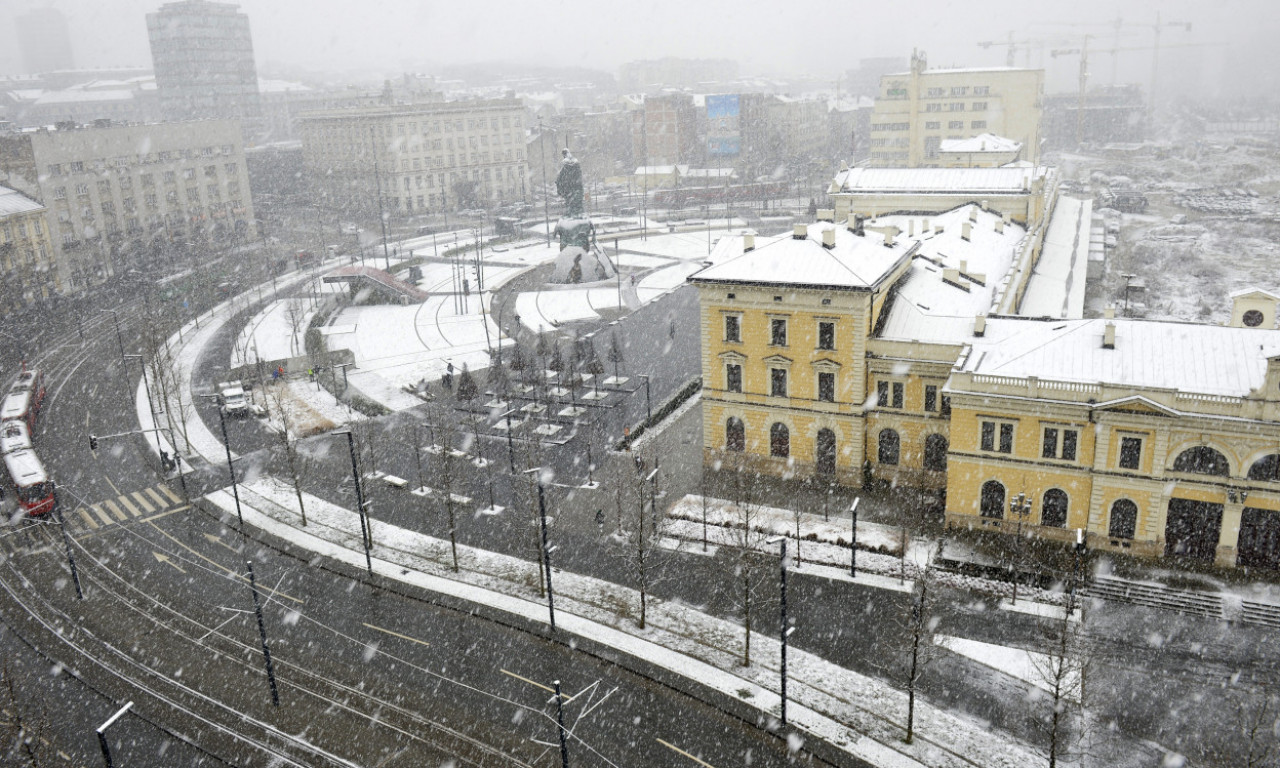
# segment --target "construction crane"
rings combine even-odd
[[[1017,51],[1022,50],[1024,54],[1024,66],[1031,67],[1030,55],[1033,47],[1038,48],[1041,52],[1041,60],[1043,65],[1043,51],[1048,45],[1066,41],[1071,38],[1031,38],[1018,40],[1014,40],[1014,33],[1010,31],[1006,40],[996,40],[980,42],[976,44],[985,50],[997,46],[1007,46],[1006,66],[1015,67],[1015,58]]]
[[[1084,35],[1080,47],[1050,50],[1050,55],[1054,58],[1065,55],[1080,55],[1079,98],[1077,122],[1077,143],[1083,143],[1084,113],[1087,101],[1088,60],[1090,35]],[[1115,61],[1120,53],[1127,52],[1153,50],[1158,52],[1158,46],[1137,46],[1135,47],[1118,47],[1098,49],[1094,52],[1109,53]],[[1179,43],[1163,47],[1168,48],[1211,47],[1227,46],[1227,43]],[[1153,62],[1152,88],[1154,92],[1156,70]],[[1154,110],[1154,98],[1152,98],[1150,108]]]

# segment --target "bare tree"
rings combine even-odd
[[[453,491],[457,484],[459,469],[455,449],[457,442],[457,431],[451,420],[446,418],[439,427],[438,432],[442,449],[438,476],[447,519],[452,557],[452,567],[456,573],[459,569],[457,549],[455,500]]]
[[[903,661],[903,684],[908,696],[904,742],[912,744],[914,737],[914,721],[916,697],[920,680],[926,666],[935,656],[934,634],[937,624],[936,608],[937,604],[936,584],[931,562],[923,568],[917,578],[908,609],[898,617],[897,626],[900,631],[896,636],[899,646],[899,654]]]
[[[619,367],[624,359],[623,351],[619,342],[616,331],[611,334],[610,346],[608,352],[608,360],[614,365],[614,377],[616,383],[620,377]]]
[[[766,577],[760,572],[758,548],[766,538],[765,532],[761,530],[760,509],[754,473],[747,468],[741,456],[735,453],[731,479],[731,486],[734,518],[728,529],[737,556],[731,559],[736,587],[730,589],[730,596],[742,611],[744,635],[742,666],[750,666],[751,635],[754,607],[752,601],[752,593]]]
[[[1060,760],[1072,754],[1071,746],[1083,736],[1083,721],[1084,679],[1090,660],[1087,638],[1083,630],[1083,615],[1077,615],[1078,599],[1074,587],[1066,591],[1065,603],[1060,617],[1052,617],[1041,624],[1040,653],[1031,656],[1033,673],[1048,695],[1049,712],[1042,727],[1048,742],[1047,753],[1049,768],[1056,768]],[[1073,734],[1071,727],[1072,712],[1077,715],[1078,727]]]
[[[300,353],[298,345],[301,330],[305,327],[306,313],[306,308],[301,300],[295,298],[288,300],[285,306],[285,315],[291,331],[290,340],[290,351],[295,357]]]
[[[1214,768],[1275,768],[1280,765],[1280,736],[1277,732],[1277,714],[1280,710],[1280,695],[1262,690],[1241,690],[1227,693],[1231,706],[1217,708],[1230,711],[1227,727],[1218,729],[1205,750],[1203,763]]]
[[[31,768],[38,768],[42,764],[39,746],[45,742],[45,735],[50,727],[47,718],[44,714],[33,722],[24,717],[16,692],[14,677],[7,663],[0,667],[0,683],[4,690],[3,729],[0,756],[5,757],[5,764],[16,764],[8,761],[19,760]]]
[[[307,525],[305,505],[301,483],[301,470],[302,458],[298,449],[298,436],[292,433],[291,421],[289,416],[287,386],[283,381],[278,381],[266,388],[269,406],[280,421],[281,428],[278,432],[278,439],[285,456],[287,467],[294,487],[303,526]]]

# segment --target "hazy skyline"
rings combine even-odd
[[[1191,22],[1192,31],[1166,25],[1163,31],[1162,80],[1208,85],[1226,61],[1248,58],[1262,75],[1280,69],[1280,58],[1269,41],[1280,28],[1280,4],[1254,0],[1232,0],[1208,5],[1189,0],[1149,1],[1079,0],[1069,5],[1011,1],[883,3],[868,8],[808,0],[782,6],[760,2],[658,0],[625,4],[563,0],[553,3],[515,2],[424,4],[415,0],[380,0],[376,3],[353,4],[308,0],[244,0],[237,5],[249,16],[260,74],[269,76],[282,70],[345,71],[428,71],[451,64],[498,61],[589,67],[616,74],[618,65],[630,60],[668,56],[736,59],[746,74],[807,75],[831,79],[869,56],[909,56],[913,47],[927,51],[931,66],[1003,65],[1007,46],[977,47],[979,41],[1052,37],[1062,38],[1048,47],[1068,47],[1083,34],[1092,34],[1092,82],[1110,82],[1112,57],[1103,51],[1116,43],[1110,23],[1119,15],[1128,23],[1120,46],[1149,48],[1157,10],[1163,22]],[[13,17],[31,8],[53,6],[67,15],[77,64],[82,67],[151,66],[144,16],[163,4],[158,0],[3,0],[5,33],[0,36],[0,72],[20,74],[21,62],[13,40]],[[1078,66],[1077,57],[1044,58],[1051,91],[1073,89]],[[1146,83],[1150,75],[1150,50],[1122,53],[1120,79]],[[1031,54],[1031,66],[1040,66],[1039,52]],[[1196,42],[1200,47],[1171,47]]]

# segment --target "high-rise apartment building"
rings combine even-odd
[[[201,118],[256,118],[259,114],[259,91],[248,17],[231,4],[209,2],[205,0],[182,0],[163,5],[158,12],[147,14],[148,33],[162,113],[167,120],[185,120]]]
[[[195,122],[140,125],[104,125],[35,130],[0,135],[0,182],[34,199],[47,208],[51,242],[57,259],[58,279],[64,292],[80,292],[130,265],[144,267],[172,248],[198,247],[202,244],[244,242],[255,237],[255,223],[239,121],[204,120]]]
[[[423,103],[359,107],[308,113],[299,118],[305,168],[322,205],[368,215],[380,210],[414,214],[486,206],[492,203],[517,201],[526,195],[527,168],[524,107],[517,98]]]
[[[942,141],[968,139],[986,132],[1023,144],[1022,159],[1035,163],[1039,158],[1044,71],[1006,67],[945,69],[927,69],[923,53],[913,55],[910,72],[882,76],[871,122],[870,145],[872,165],[880,167],[936,167],[940,165],[939,153]]]
[[[39,8],[18,16],[15,20],[15,27],[24,67],[28,74],[39,74],[52,71],[71,69],[75,67],[66,19],[59,10],[52,8]]]

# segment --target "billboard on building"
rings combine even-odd
[[[736,156],[740,150],[740,133],[739,129],[740,111],[739,95],[735,94],[707,95],[706,104],[708,122],[707,151],[710,156]]]

